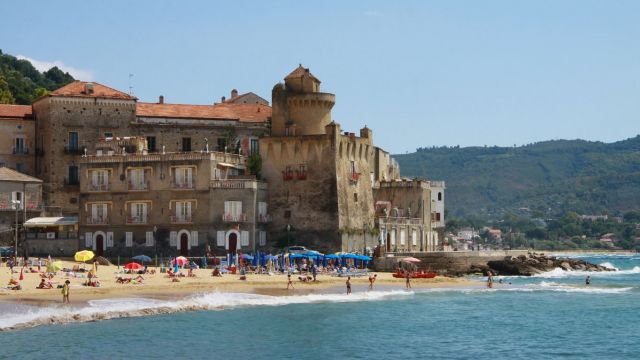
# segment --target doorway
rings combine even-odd
[[[390,233],[387,233],[386,238],[386,252],[391,252],[391,237]]]
[[[237,248],[237,240],[238,242],[237,234],[235,233],[231,233],[229,236],[229,242],[228,251],[231,253],[235,253]]]
[[[188,255],[188,251],[189,239],[187,234],[186,233],[182,233],[180,237],[180,253],[182,256],[186,256]]]
[[[104,252],[104,239],[103,235],[100,235],[100,234],[96,236],[96,252],[97,256],[103,256]]]

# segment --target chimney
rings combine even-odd
[[[164,104],[164,97],[165,96],[161,95],[159,97],[159,104]]]
[[[231,92],[231,99],[232,99],[238,96],[238,91],[235,89],[234,88]]]

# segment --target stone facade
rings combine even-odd
[[[138,145],[141,137],[124,140],[105,140],[100,147],[106,150],[108,143],[114,143],[113,152],[105,152],[100,156],[91,155],[81,158],[80,205],[80,234],[78,244],[79,249],[88,248],[106,256],[130,256],[140,254],[164,256],[201,256],[205,254],[223,254],[226,250],[253,251],[266,243],[266,231],[265,226],[269,219],[266,206],[266,185],[250,177],[237,175],[244,172],[244,156],[215,152],[172,153],[167,152],[149,153],[144,150],[131,154],[117,151],[121,147],[146,148]],[[234,241],[238,245],[231,249]]]
[[[42,195],[42,181],[5,167],[0,167],[0,243],[4,245],[14,245],[15,237],[15,233],[12,229],[16,221],[16,215],[19,226],[19,242],[21,242],[24,236],[21,225],[28,219],[37,215],[43,210]],[[20,202],[20,204],[14,204],[14,200]]]
[[[0,105],[0,166],[5,166],[25,174],[33,176],[35,172],[34,164],[35,160],[34,154],[35,150],[34,133],[35,135],[35,122],[32,113],[31,106],[17,105]]]

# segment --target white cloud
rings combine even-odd
[[[53,67],[56,66],[63,71],[71,74],[74,78],[78,80],[89,81],[93,81],[93,75],[92,71],[79,69],[65,64],[61,61],[52,61],[54,62],[36,60],[23,55],[17,55],[16,57],[21,60],[23,59],[28,61],[38,70],[42,72],[47,71]]]

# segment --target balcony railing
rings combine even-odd
[[[101,192],[108,191],[109,189],[109,185],[107,184],[96,184],[90,183],[88,187],[88,191],[97,192]]]
[[[378,220],[381,225],[385,224],[396,225],[421,225],[423,224],[422,219],[418,218],[396,217],[379,217]]]
[[[29,153],[29,152],[28,148],[15,148],[14,146],[13,150],[13,154],[15,154],[20,155],[20,154],[24,155],[28,155]]]
[[[242,213],[243,214],[224,214],[222,217],[223,222],[246,222],[247,220],[246,214]]]
[[[128,216],[127,219],[127,224],[147,224],[148,222],[148,216]]]
[[[194,181],[188,182],[178,182],[172,181],[171,184],[172,189],[176,189],[180,190],[185,189],[194,189]]]
[[[296,176],[297,180],[306,180],[307,178],[307,174],[306,172],[302,172],[296,171]]]
[[[67,146],[64,148],[64,152],[65,154],[76,155],[83,155],[85,152],[86,147],[82,146],[83,147],[71,146]]]
[[[104,225],[109,223],[109,221],[108,217],[104,216],[106,217],[88,217],[86,221],[87,225]]]
[[[66,232],[62,231],[64,232],[53,232],[54,236],[53,238],[49,235],[48,234],[50,233],[43,232],[45,233],[27,232],[26,234],[26,238],[29,239],[47,240],[56,239],[77,239],[77,233],[75,232]]]
[[[176,224],[185,224],[192,223],[192,216],[190,215],[186,215],[182,216],[171,216],[171,223]]]
[[[272,218],[270,214],[259,214],[258,217],[258,221],[261,223],[268,223],[272,221]]]
[[[133,182],[129,181],[128,184],[128,190],[137,191],[149,190],[149,182],[147,181],[137,182]]]

